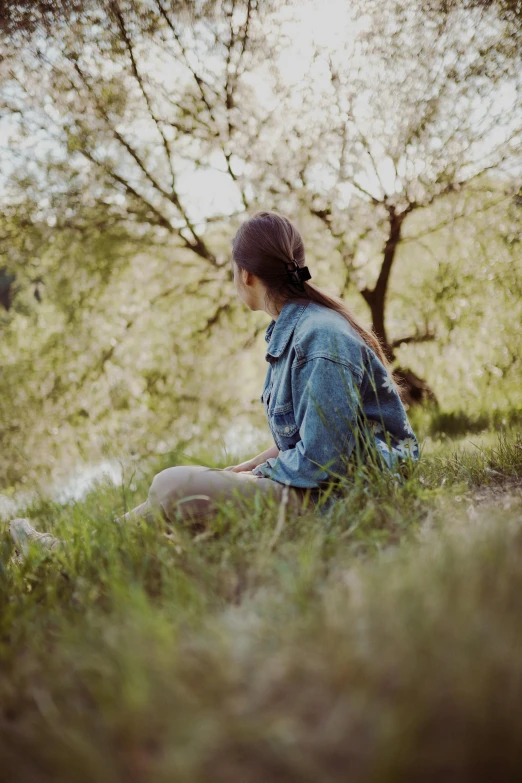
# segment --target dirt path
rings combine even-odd
[[[463,493],[458,494],[454,496],[454,501],[466,505],[467,514],[470,519],[475,518],[478,509],[483,509],[489,507],[493,507],[497,509],[509,510],[515,505],[522,504],[522,479],[518,478],[501,479],[497,484],[485,485],[476,488],[470,489]]]

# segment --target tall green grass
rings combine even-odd
[[[4,780],[112,783],[116,781],[250,781],[517,780],[522,773],[522,434],[516,429],[495,433],[493,445],[461,448],[449,442],[443,451],[424,456],[402,485],[378,478],[356,481],[344,498],[321,520],[312,513],[293,518],[265,498],[238,508],[229,502],[205,526],[115,525],[113,516],[143,501],[151,476],[123,489],[100,484],[83,501],[61,505],[43,499],[26,510],[40,529],[49,529],[67,541],[63,549],[48,554],[32,546],[26,559],[16,562],[7,532],[0,537],[0,766]],[[170,454],[152,472],[177,462]]]

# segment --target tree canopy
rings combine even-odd
[[[226,328],[232,336],[229,352],[238,356],[264,326],[239,310],[229,271],[230,239],[242,218],[257,208],[276,208],[299,221],[319,283],[350,300],[370,321],[392,361],[399,362],[420,398],[426,388],[416,346],[441,342],[444,317],[471,278],[459,274],[470,247],[496,248],[504,268],[516,268],[516,244],[506,238],[517,234],[522,143],[522,72],[517,66],[519,32],[516,2],[430,2],[412,5],[401,0],[351,3],[326,44],[301,26],[308,4],[231,0],[223,4],[133,0],[64,3],[4,3],[2,16],[3,58],[1,63],[2,129],[9,143],[0,151],[5,182],[1,231],[5,249],[0,265],[0,308],[5,360],[17,378],[18,403],[22,406],[28,383],[51,419],[61,410],[73,429],[86,418],[90,425],[112,412],[119,425],[148,388],[149,413],[143,412],[142,429],[176,418],[172,412],[185,400],[189,416],[207,402],[189,363]],[[422,276],[423,297],[412,295],[405,274],[414,269]],[[168,369],[161,365],[160,348],[164,329],[176,335],[167,347]],[[158,346],[136,361],[140,338]],[[469,244],[457,253],[446,238],[463,236]],[[207,197],[210,182],[219,183],[219,197]],[[21,329],[39,337],[24,342]],[[33,361],[32,346],[37,345],[41,361]],[[231,392],[223,382],[223,400]]]

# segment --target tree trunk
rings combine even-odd
[[[388,210],[389,220],[389,233],[383,250],[383,261],[376,284],[373,290],[366,288],[360,291],[370,309],[372,317],[372,327],[381,342],[385,353],[389,361],[393,361],[394,357],[393,349],[388,339],[386,330],[385,317],[386,298],[392,266],[395,259],[397,248],[401,238],[402,224],[406,215],[410,209],[397,213],[394,206],[389,206]]]
[[[409,406],[421,404],[427,401],[433,402],[438,408],[439,404],[433,391],[426,381],[421,378],[408,368],[397,367],[394,371],[393,375],[401,384],[404,390],[401,393],[401,400]]]
[[[401,239],[402,225],[407,214],[414,208],[411,204],[407,209],[402,212],[397,213],[394,206],[388,206],[389,224],[389,233],[383,249],[383,261],[375,287],[371,290],[367,288],[363,289],[361,293],[370,309],[372,317],[372,328],[380,341],[387,359],[391,362],[395,359],[394,351],[387,334],[385,320],[386,300],[391,271],[396,255],[397,248]],[[438,405],[437,400],[433,391],[424,380],[407,368],[397,368],[393,374],[401,381],[404,388],[402,399],[409,405],[419,404],[429,399]]]

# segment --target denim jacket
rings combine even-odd
[[[347,475],[345,460],[369,453],[365,449],[371,444],[379,462],[384,467],[394,468],[402,459],[419,459],[419,445],[397,391],[382,362],[341,313],[309,300],[295,299],[286,302],[277,320],[271,320],[264,338],[269,345],[265,356],[268,366],[261,399],[279,455],[268,459],[253,470],[253,474],[267,477],[287,485],[311,489],[314,496],[331,481]]]

